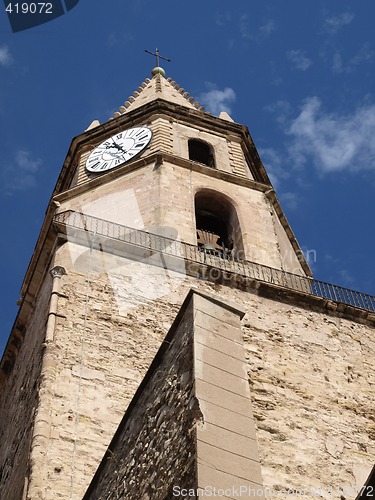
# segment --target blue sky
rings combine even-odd
[[[72,138],[80,133],[95,119],[105,122],[150,73],[155,61],[143,51],[159,48],[161,53],[173,61],[164,65],[166,73],[215,114],[226,109],[234,120],[247,126],[273,182],[288,219],[302,248],[317,257],[311,265],[316,278],[375,295],[373,255],[374,242],[375,134],[375,33],[373,25],[375,6],[374,1],[316,0],[239,0],[235,2],[216,0],[182,2],[141,0],[80,0],[79,4],[67,14],[51,22],[29,30],[13,34],[4,11],[0,16],[0,121],[1,125],[0,204],[2,216],[0,331],[0,352],[7,338],[16,314],[20,287],[40,229],[47,204]]]

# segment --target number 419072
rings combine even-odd
[[[39,2],[37,3],[9,3],[6,8],[6,12],[10,13],[21,14],[52,14],[52,7],[53,7],[52,3],[43,3]]]

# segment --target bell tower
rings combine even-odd
[[[293,391],[300,405],[299,381],[304,379],[297,359],[285,359],[286,351],[279,343],[283,338],[294,350],[306,345],[317,372],[327,369],[314,348],[332,344],[325,337],[339,334],[342,321],[353,321],[365,339],[374,322],[369,311],[374,310],[374,297],[360,296],[363,303],[343,307],[339,288],[334,297],[321,294],[287,221],[247,128],[234,122],[225,111],[216,118],[206,111],[158,66],[107,123],[93,122],[86,131],[73,139],[46,212],[45,220],[22,287],[22,302],[1,363],[2,391],[0,406],[4,427],[0,441],[1,488],[6,498],[81,499],[123,415],[190,288],[214,291],[225,301],[236,300],[246,305],[249,314],[244,326],[250,381],[255,390],[256,412],[260,425],[260,442],[264,456],[266,484],[271,484],[276,468],[269,455],[283,456],[287,468],[289,445],[281,449],[282,436],[289,440],[289,429],[277,429],[274,404],[286,405],[286,392]],[[312,327],[324,340],[310,345],[305,323]],[[277,476],[279,482],[296,481],[296,469],[293,473]],[[364,454],[356,463],[368,465],[371,453]],[[267,403],[268,391],[283,400]],[[360,441],[364,440],[367,417],[363,417]],[[327,320],[332,329],[326,332],[322,313]],[[309,398],[312,389],[301,388]]]

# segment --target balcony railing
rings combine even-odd
[[[270,283],[286,288],[339,302],[370,311],[375,311],[375,297],[367,294],[299,275],[294,274],[245,260],[236,260],[231,256],[207,251],[194,245],[182,242],[170,237],[174,230],[170,228],[153,228],[153,232],[149,232],[132,228],[88,215],[73,211],[66,211],[55,215],[54,221],[67,236],[73,240],[79,239],[96,248],[103,248],[104,243],[106,251],[123,252],[127,255],[131,254],[138,259],[147,259],[151,263],[154,255],[169,256],[174,259],[165,262],[166,268],[176,268],[175,260],[203,264],[226,272],[233,273],[263,282]]]

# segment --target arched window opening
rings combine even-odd
[[[242,237],[238,219],[235,209],[231,203],[224,196],[217,192],[209,190],[205,190],[197,193],[195,199],[195,213],[196,219],[197,241],[198,247],[207,253],[214,254],[227,258],[232,258],[238,260],[243,259],[243,248]]]
[[[189,139],[188,143],[189,155],[189,159],[197,162],[202,163],[210,167],[215,168],[214,154],[213,149],[209,144],[199,140],[193,139]]]

